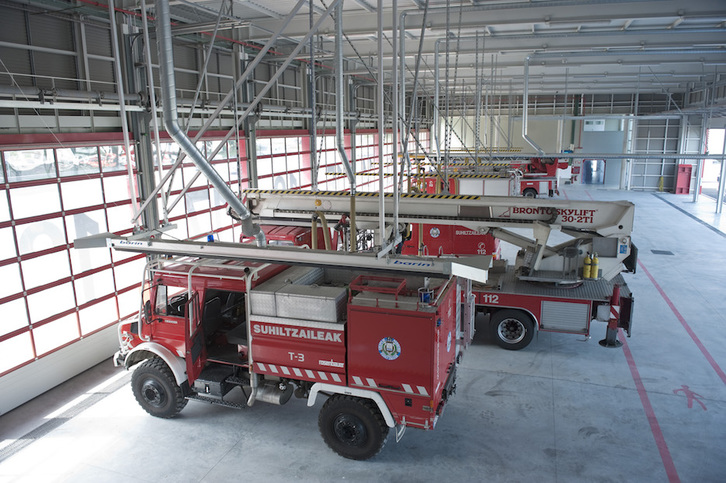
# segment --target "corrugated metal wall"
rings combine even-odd
[[[676,165],[676,159],[659,157],[660,154],[673,154],[678,152],[681,121],[676,119],[666,119],[644,120],[640,119],[637,123],[633,147],[633,153],[640,154],[653,154],[652,158],[633,160],[632,164],[630,185],[631,189],[656,190],[662,188],[667,190],[673,186],[675,181]]]

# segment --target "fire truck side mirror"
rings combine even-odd
[[[151,301],[147,300],[144,305],[144,312],[145,318],[148,324],[150,322],[152,315],[151,305]]]

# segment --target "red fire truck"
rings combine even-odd
[[[559,194],[559,181],[558,172],[565,169],[569,166],[568,162],[562,162],[555,158],[532,158],[527,162],[518,162],[512,163],[512,168],[521,170],[523,174],[520,183],[521,194],[526,197],[535,197],[540,194],[548,194],[549,198],[555,194]]]
[[[319,428],[324,441],[342,457],[362,460],[376,455],[384,446],[389,430],[394,428],[397,442],[407,427],[433,429],[455,387],[456,366],[473,335],[473,300],[470,281],[455,274],[485,280],[490,257],[470,263],[462,260],[433,261],[416,257],[377,258],[374,254],[355,254],[295,248],[242,244],[108,237],[104,242],[115,249],[145,253],[151,257],[145,272],[140,313],[119,323],[120,351],[114,356],[115,365],[136,366],[131,383],[136,400],[149,414],[163,418],[173,418],[191,399],[236,408],[250,406],[259,401],[283,406],[294,394],[313,406],[320,395],[328,396],[319,414]],[[84,246],[97,246],[98,237]],[[281,261],[301,263],[292,266]]]
[[[634,211],[633,203],[526,199],[451,195],[404,195],[400,202],[399,222],[408,228],[400,247],[403,254],[437,257],[454,257],[471,254],[485,254],[500,258],[500,239],[521,247],[513,266],[505,260],[496,260],[486,283],[475,283],[473,289],[477,310],[490,316],[489,330],[492,338],[501,348],[513,350],[522,349],[530,343],[536,331],[569,333],[590,336],[593,321],[609,322],[613,293],[617,295],[620,313],[617,324],[630,335],[634,298],[620,272],[635,272],[638,249],[630,241]],[[295,215],[307,213],[306,205],[323,206],[336,216],[345,208],[347,201],[338,193],[287,192],[282,196],[273,191],[247,190],[251,211],[266,221],[277,220],[292,224]],[[355,201],[362,213],[375,213],[378,200],[367,195]],[[585,259],[598,253],[598,264],[593,276],[584,276]],[[375,228],[375,215],[357,214],[358,224]],[[548,245],[551,231],[569,239],[554,246]],[[532,230],[534,238],[524,236],[511,228]]]
[[[451,160],[451,165],[448,171],[448,190],[444,190],[443,181],[440,177],[426,176],[423,191],[430,194],[435,194],[447,191],[451,194],[482,195],[491,196],[513,196],[536,197],[540,195],[552,196],[559,193],[559,184],[558,171],[568,167],[568,163],[559,161],[555,158],[533,158],[526,160],[516,160],[509,162],[482,162],[478,164],[470,164],[470,158],[463,158],[459,155]]]

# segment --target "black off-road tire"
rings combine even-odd
[[[389,429],[380,411],[373,401],[356,397],[340,395],[332,395],[324,404],[319,415],[319,430],[326,444],[334,451],[345,458],[357,460],[366,460],[378,454],[385,445]]]
[[[151,415],[160,418],[173,418],[185,407],[188,401],[183,395],[181,388],[177,385],[173,373],[164,361],[159,358],[155,357],[146,360],[133,372],[131,380],[132,391],[136,399],[142,408]]]
[[[510,350],[519,350],[528,346],[533,338],[535,330],[534,326],[534,322],[528,314],[520,310],[508,309],[496,311],[491,317],[490,326],[491,335],[496,344],[505,349]]]

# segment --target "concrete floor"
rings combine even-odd
[[[628,199],[637,204],[634,240],[640,250],[638,274],[625,276],[636,300],[633,335],[621,349],[604,349],[596,343],[605,333],[605,324],[596,325],[591,341],[575,335],[540,333],[529,347],[516,353],[497,348],[480,329],[459,370],[458,389],[434,431],[409,430],[398,444],[391,435],[382,453],[366,463],[344,460],[327,448],[317,431],[317,415],[321,402],[311,409],[295,397],[283,408],[262,403],[240,411],[191,402],[175,420],[160,420],[147,415],[136,403],[127,384],[130,374],[112,369],[110,360],[0,418],[0,481],[138,482],[143,481],[436,481],[665,481],[724,482],[726,478],[726,337],[723,327],[726,323],[726,218],[714,215],[715,203],[704,197],[695,205],[690,197],[567,186],[562,198],[607,200]],[[671,251],[673,255],[655,255],[652,250]]]

